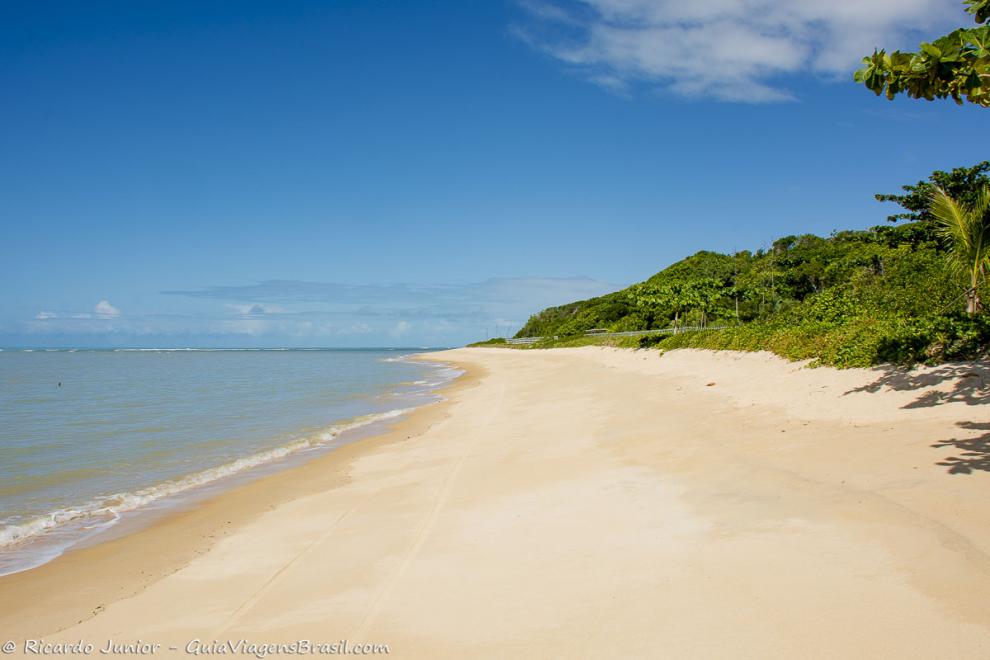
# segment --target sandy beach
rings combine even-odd
[[[636,351],[585,348],[542,351],[462,349],[423,356],[456,364],[467,373],[444,391],[446,401],[424,407],[382,434],[341,448],[308,463],[243,485],[128,535],[75,551],[35,570],[0,578],[0,641],[90,642],[96,654],[108,641],[160,644],[157,655],[181,655],[227,641],[263,645],[308,640],[315,644],[383,644],[397,658],[602,658],[982,658],[990,649],[990,368],[986,365],[949,365],[912,371],[812,369],[765,354]]]

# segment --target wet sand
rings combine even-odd
[[[98,649],[109,639],[151,641],[182,656],[190,640],[245,640],[260,644],[310,641],[388,644],[391,657],[436,658],[493,657],[876,658],[985,657],[990,651],[990,506],[990,377],[986,365],[961,365],[916,371],[807,369],[765,354],[632,351],[590,348],[543,351],[464,349],[424,356],[456,363],[468,372],[444,393],[448,400],[417,411],[380,436],[359,441],[303,465],[251,482],[121,538],[69,553],[44,567],[0,579],[0,637],[90,641]]]

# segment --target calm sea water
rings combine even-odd
[[[69,546],[104,529],[126,516],[153,507],[163,507],[197,491],[337,445],[358,428],[383,421],[435,398],[434,389],[457,374],[450,368],[404,360],[408,352],[389,350],[148,350],[7,350],[0,352],[0,574],[21,570],[52,558]]]

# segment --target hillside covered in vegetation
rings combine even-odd
[[[545,309],[529,319],[516,337],[557,337],[564,340],[598,328],[614,331],[650,330],[681,325],[729,325],[726,329],[641,338],[640,345],[772,351],[792,359],[818,358],[822,363],[840,366],[864,366],[884,362],[936,362],[984,356],[990,343],[990,320],[979,301],[987,299],[987,280],[951,267],[960,263],[951,231],[932,214],[933,191],[942,191],[960,201],[961,209],[975,209],[988,181],[989,161],[972,167],[933,173],[928,180],[904,187],[904,195],[877,195],[878,200],[899,203],[905,211],[889,218],[892,223],[862,231],[842,231],[825,238],[807,234],[781,237],[767,249],[726,254],[702,251],[669,266],[646,281],[608,295]]]

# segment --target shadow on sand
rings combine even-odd
[[[845,395],[860,392],[878,392],[885,388],[901,391],[919,390],[937,386],[949,381],[955,381],[952,389],[945,391],[924,391],[914,400],[902,407],[907,409],[932,407],[954,402],[960,402],[970,405],[986,403],[990,397],[990,363],[977,364],[971,363],[961,364],[947,364],[937,367],[914,371],[891,367],[877,369],[881,373],[875,381],[864,386],[847,391]]]
[[[956,425],[964,429],[983,431],[985,432],[977,438],[940,440],[931,446],[935,448],[953,447],[962,451],[959,456],[951,456],[935,464],[947,467],[950,474],[971,474],[975,471],[990,472],[990,423],[961,422]]]
[[[938,367],[912,371],[891,367],[879,369],[880,374],[874,382],[844,393],[849,394],[857,392],[878,392],[887,388],[898,391],[920,391],[918,397],[901,407],[907,409],[928,408],[956,402],[972,405],[990,402],[990,363],[944,364]],[[936,465],[945,466],[950,474],[972,474],[977,471],[990,472],[990,422],[959,422],[956,426],[961,429],[984,432],[978,437],[941,439],[930,446],[937,449],[952,447],[960,451],[959,455],[951,456],[937,462]],[[951,388],[940,390],[929,390],[948,382],[952,383]]]

